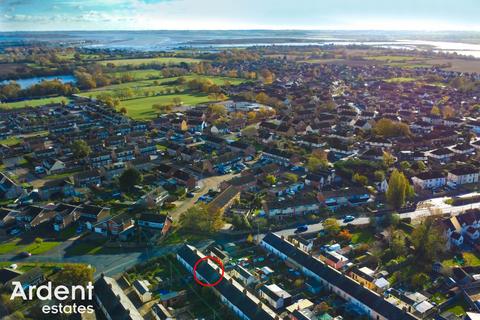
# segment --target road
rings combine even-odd
[[[117,254],[79,255],[81,256],[67,256],[62,252],[62,248],[58,248],[44,254],[36,255],[26,258],[16,259],[15,255],[8,254],[4,255],[0,255],[0,261],[17,262],[34,262],[65,263],[81,263],[93,266],[95,269],[95,278],[99,277],[103,273],[109,276],[116,275],[123,272],[136,264],[142,263],[150,259],[176,252],[180,248],[182,244],[176,244],[167,246],[150,248],[139,251],[128,252]],[[211,244],[214,240],[205,240],[194,245],[202,249]],[[63,249],[67,248],[67,244],[62,244]]]
[[[68,240],[57,247],[46,253],[19,260],[15,256],[10,254],[0,255],[0,261],[8,261],[13,263],[17,261],[22,262],[81,263],[92,265],[96,269],[95,276],[97,277],[102,273],[112,276],[123,272],[127,269],[137,264],[142,263],[152,258],[175,252],[182,245],[180,244],[151,248],[141,251],[128,252],[117,254],[106,254],[74,256],[67,256],[65,253],[66,248],[71,245],[74,240]],[[405,218],[409,217],[413,220],[417,220],[436,213],[440,210],[444,213],[457,214],[469,209],[480,208],[480,202],[478,203],[455,207],[444,203],[447,198],[434,198],[420,203],[418,209],[414,211],[401,214],[401,218]],[[202,180],[203,185],[202,189],[207,190],[211,188],[216,188],[221,181],[230,179],[234,175],[226,175],[207,178]],[[187,198],[186,204],[177,208],[179,214],[193,205],[196,200],[203,193],[199,192],[192,198]],[[355,225],[364,225],[369,223],[369,217],[360,217],[349,223]],[[310,224],[307,232],[318,232],[323,229],[322,223]],[[293,235],[296,228],[291,228],[278,231],[276,233],[283,236]],[[206,247],[214,241],[212,239],[193,244],[201,249]],[[345,225],[342,220],[338,220],[341,225]],[[463,195],[467,197],[475,194]],[[261,234],[260,239],[265,235]]]
[[[418,205],[416,210],[400,214],[400,218],[410,218],[413,220],[419,220],[431,215],[440,213],[445,214],[456,215],[470,209],[480,209],[480,202],[461,206],[453,206],[445,203],[445,201],[451,197],[439,197],[423,201],[423,202]],[[360,217],[349,223],[355,225],[364,225],[369,223],[369,217]],[[308,225],[308,232],[320,232],[323,228],[322,223]],[[293,235],[296,228],[292,228],[276,231],[277,234],[286,236]],[[459,197],[469,197],[479,195],[476,191],[471,193],[462,195]],[[345,225],[342,220],[337,220],[341,225]],[[261,239],[265,235],[260,235]]]

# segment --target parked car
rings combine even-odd
[[[296,234],[304,232],[308,230],[308,226],[306,225],[301,226],[297,227],[297,229],[293,232]]]
[[[348,215],[344,217],[343,222],[346,223],[350,222],[356,219],[354,218],[356,217],[349,215]]]
[[[19,257],[24,258],[30,257],[32,254],[30,252],[24,251],[25,252],[20,252],[19,255]]]
[[[194,196],[195,195],[191,192],[188,192],[186,195],[187,198],[193,198]]]

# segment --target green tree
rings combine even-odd
[[[366,176],[362,175],[358,174],[360,173],[355,173],[352,178],[352,181],[356,183],[360,184],[364,186],[368,185],[368,178]]]
[[[338,221],[336,219],[332,218],[327,218],[323,223],[324,230],[331,236],[337,235],[339,233],[340,229],[340,225]]]
[[[433,217],[427,217],[424,221],[415,228],[411,235],[411,240],[412,244],[415,249],[416,256],[418,261],[422,261],[428,264],[436,260],[440,253],[445,250],[446,246],[446,238],[442,229]]]
[[[275,184],[276,182],[276,177],[274,175],[270,174],[268,174],[265,178],[266,182],[271,185]]]
[[[413,288],[418,289],[422,289],[424,286],[428,281],[430,279],[428,275],[424,273],[420,272],[422,273],[417,273],[411,277],[411,284]]]
[[[392,208],[399,209],[404,206],[405,202],[408,197],[412,196],[412,188],[404,174],[396,169],[394,169],[391,175],[388,183],[388,187],[386,192],[386,196],[387,202]]]
[[[82,159],[90,155],[92,151],[89,145],[83,140],[77,140],[72,143],[72,146],[71,146],[74,157],[78,159]]]
[[[394,230],[391,235],[390,242],[390,248],[396,257],[400,256],[405,255],[407,251],[406,248],[406,237],[405,233],[401,230]]]
[[[124,171],[119,178],[119,185],[122,190],[126,191],[130,191],[133,186],[136,185],[140,184],[143,180],[143,175],[135,168],[129,168]]]
[[[89,266],[81,264],[71,264],[66,265],[55,275],[54,280],[55,285],[67,285],[65,286],[79,285],[86,286],[88,283],[93,281],[93,269]]]
[[[396,159],[395,158],[392,154],[386,151],[384,151],[383,154],[383,162],[386,168],[388,168],[392,167],[395,162]]]
[[[212,233],[218,231],[224,224],[222,211],[216,210],[202,203],[194,206],[181,215],[179,219],[179,223],[182,229],[186,231],[200,232],[207,233]]]

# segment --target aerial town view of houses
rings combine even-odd
[[[185,39],[172,49],[125,50],[101,45],[100,35],[42,33],[38,35],[0,33],[0,319],[183,319],[318,320],[365,319],[388,320],[433,319],[480,319],[480,58],[426,47],[379,46],[360,43],[292,43],[295,35],[288,33],[273,42],[268,33],[251,46],[251,34],[220,37],[213,33],[198,39],[178,31],[170,36]],[[45,307],[74,301],[46,301],[11,298],[19,281],[25,289],[52,282],[54,286],[94,284],[93,299],[74,300],[78,306],[94,305],[94,313],[45,314]],[[455,34],[454,41],[463,42],[463,34]]]

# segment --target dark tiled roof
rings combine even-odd
[[[265,306],[260,307],[258,304],[259,302],[253,299],[251,294],[247,294],[243,292],[243,287],[237,283],[235,284],[225,277],[214,287],[214,288],[232,304],[236,306],[240,310],[251,320],[262,320],[275,319],[275,313],[269,309],[268,313]],[[197,268],[197,274],[206,279],[208,283],[215,283],[219,278],[219,274],[209,263],[200,263]],[[201,257],[197,252],[195,248],[184,244],[179,250],[177,254],[192,267]]]
[[[321,278],[350,295],[366,306],[380,314],[387,319],[392,320],[414,320],[416,318],[409,314],[404,312],[394,305],[386,301],[379,295],[369,290],[350,278],[346,276],[313,257],[307,253],[297,248],[292,244],[282,239],[277,235],[273,233],[268,233],[263,240],[263,241],[286,255],[290,259],[311,271]]]

